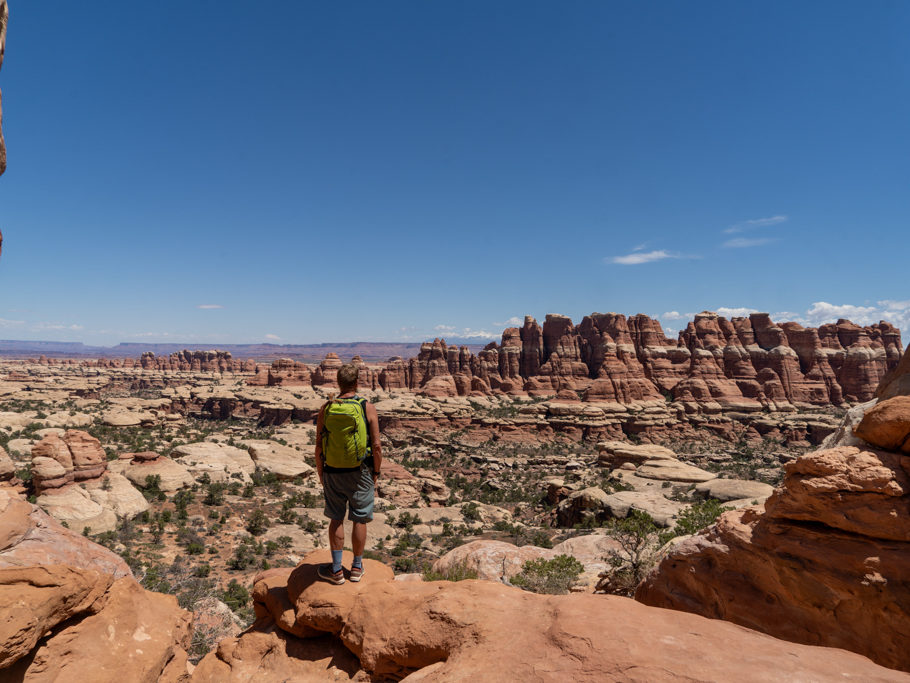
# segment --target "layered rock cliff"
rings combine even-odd
[[[787,466],[783,485],[760,507],[725,513],[712,528],[673,547],[657,567],[638,588],[636,598],[649,605],[678,609],[734,622],[787,640],[850,649],[889,667],[910,671],[910,586],[906,579],[910,566],[910,436],[910,400],[906,373],[894,372],[885,379],[879,393],[890,396],[875,405],[859,405],[847,415],[844,427],[831,437],[828,448],[802,456]]]
[[[566,316],[548,315],[542,327],[529,316],[522,327],[505,329],[500,344],[492,343],[476,356],[463,347],[448,346],[440,339],[423,344],[419,355],[406,363],[396,358],[378,375],[382,388],[407,388],[435,396],[500,393],[546,395],[575,392],[587,401],[631,402],[665,397],[695,405],[745,411],[842,404],[846,401],[869,401],[882,377],[896,366],[901,356],[900,332],[887,322],[861,328],[847,320],[808,329],[792,322],[777,325],[763,312],[730,320],[711,312],[702,312],[674,340],[667,339],[659,323],[645,315],[591,314],[575,326]]]

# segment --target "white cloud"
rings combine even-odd
[[[635,252],[622,256],[611,257],[606,260],[610,263],[624,265],[636,265],[668,259],[675,259],[684,258],[681,254],[665,251],[667,250],[656,250],[648,252]]]
[[[482,338],[493,339],[498,337],[500,335],[483,330],[474,330],[470,328],[465,328],[455,336],[467,338]]]
[[[265,334],[263,338],[274,341],[278,341],[282,338],[278,336],[273,334]]]
[[[502,322],[494,322],[493,324],[498,327],[519,327],[523,326],[524,322],[523,318],[519,318],[518,316],[513,316]]]
[[[777,323],[792,321],[807,327],[817,327],[822,324],[833,323],[842,318],[848,319],[859,325],[871,325],[883,320],[897,326],[903,332],[910,332],[910,300],[899,301],[895,300],[880,300],[873,305],[833,304],[823,301],[813,302],[805,312],[781,311],[770,313],[771,319]],[[746,317],[759,310],[747,307],[718,307],[711,310],[728,319],[736,317]],[[691,313],[683,313],[673,310],[664,313],[658,317],[663,320],[692,320],[695,314]],[[666,328],[666,334],[670,335],[669,328]]]
[[[735,317],[745,317],[752,313],[758,312],[757,310],[745,307],[718,307],[714,312],[721,316],[729,319]]]
[[[208,310],[219,309],[223,309],[224,306],[217,304],[202,304],[197,306],[198,309]]]
[[[808,310],[802,314],[786,311],[774,313],[770,317],[777,322],[792,321],[805,326],[816,327],[823,324],[834,323],[839,319],[844,318],[860,325],[871,325],[883,320],[895,325],[903,331],[910,331],[910,301],[880,300],[874,305],[861,306],[850,304],[833,304],[822,301],[812,303]]]
[[[0,318],[0,327],[10,327],[22,325],[24,324],[24,321],[16,320],[11,320]]]
[[[447,325],[439,324],[441,325],[436,325],[433,329],[440,332],[450,332],[455,330],[456,328],[455,326]]]
[[[776,215],[771,217],[748,220],[734,225],[722,231],[727,234],[731,234],[740,233],[764,227],[768,227],[788,221],[788,216],[784,215]]]
[[[725,241],[722,245],[723,248],[746,248],[760,246],[778,241],[778,238],[735,238]]]
[[[813,326],[826,323],[833,322],[840,318],[847,318],[855,323],[865,325],[880,321],[881,311],[874,306],[858,306],[847,304],[837,305],[822,301],[813,303],[806,314],[806,318]]]
[[[30,329],[34,331],[79,331],[84,329],[83,325],[75,324],[69,324],[45,322],[39,322],[31,325]]]
[[[661,319],[672,320],[690,320],[694,318],[695,314],[693,313],[682,313],[675,311],[669,311],[664,313],[659,316]]]

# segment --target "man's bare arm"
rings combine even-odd
[[[373,466],[374,479],[381,470],[382,460],[380,431],[377,412],[375,408],[370,402],[365,405],[371,446],[371,451],[374,463]]]

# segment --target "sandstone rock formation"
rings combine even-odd
[[[107,460],[99,441],[86,432],[68,429],[61,438],[56,432],[50,432],[31,448],[32,474],[38,505],[60,521],[77,530],[87,527],[95,533],[111,530],[116,527],[118,518],[131,517],[148,509],[148,503],[139,491],[121,474],[107,471]]]
[[[869,400],[883,375],[897,365],[902,352],[899,331],[886,322],[862,328],[846,320],[816,329],[788,323],[778,326],[764,313],[728,320],[709,311],[697,315],[675,342],[666,338],[658,322],[643,315],[590,314],[577,327],[566,316],[548,315],[542,327],[529,316],[522,327],[505,329],[500,344],[491,343],[476,357],[464,347],[449,346],[441,338],[423,344],[417,357],[406,362],[394,357],[378,375],[378,383],[386,390],[406,388],[436,397],[525,392],[535,395],[581,392],[588,401],[632,402],[670,397],[691,406],[716,405],[718,409],[756,411],[764,408],[803,407]]]
[[[144,452],[140,453],[125,453],[117,460],[109,464],[110,471],[121,474],[136,486],[140,488],[146,488],[148,484],[148,477],[158,477],[158,488],[163,492],[170,494],[175,492],[182,488],[192,486],[195,481],[188,468],[166,456],[153,452]]]
[[[608,557],[612,551],[619,551],[619,543],[602,533],[593,533],[571,538],[550,548],[543,548],[531,545],[518,546],[500,541],[478,540],[456,547],[435,561],[432,568],[440,574],[445,575],[459,567],[465,567],[476,572],[479,579],[506,583],[521,571],[525,562],[538,559],[548,560],[563,554],[570,555],[582,563],[584,570],[578,579],[577,586],[581,589],[593,590],[599,575],[609,568]]]
[[[97,570],[117,577],[132,576],[128,566],[119,556],[103,547],[90,541],[79,533],[66,528],[38,507],[28,502],[11,490],[0,488],[0,567],[24,567],[41,564],[60,564],[80,568]]]
[[[241,442],[243,446],[247,447],[252,460],[258,468],[275,475],[280,479],[289,480],[314,475],[315,470],[307,461],[310,455],[310,449],[305,452],[271,441],[255,440]]]
[[[255,470],[255,465],[247,450],[228,445],[210,442],[200,442],[176,447],[172,454],[176,462],[186,467],[193,476],[197,478],[207,473],[213,482],[225,482],[235,477],[244,482],[250,482],[250,476]]]
[[[46,681],[79,680],[116,683],[126,680],[147,682],[180,680],[186,677],[186,649],[189,645],[191,615],[177,606],[176,597],[143,590],[131,576],[121,578],[91,570],[52,564],[0,569],[0,674],[7,680]]]
[[[902,453],[909,429],[906,397],[895,396],[847,419],[856,424],[855,434],[889,450],[879,450],[857,438],[850,443],[807,454],[786,465],[783,485],[765,502],[764,509],[752,508],[725,513],[712,528],[677,544],[638,588],[635,597],[646,604],[683,610],[730,621],[792,641],[849,649],[889,667],[910,671],[910,585],[905,581],[910,562],[910,456]]]
[[[198,664],[193,681],[241,681],[255,671],[257,681],[282,681],[294,677],[406,679],[410,681],[519,680],[637,681],[704,680],[822,680],[850,677],[871,681],[901,680],[902,674],[879,667],[856,654],[782,642],[722,621],[647,607],[626,598],[587,595],[543,596],[487,581],[395,582],[388,567],[366,560],[364,581],[335,586],[316,580],[317,563],[328,560],[327,550],[310,553],[296,569],[266,571],[255,584],[253,594],[258,620],[247,633],[223,643]],[[357,663],[343,653],[356,655]],[[307,646],[307,640],[322,647]]]

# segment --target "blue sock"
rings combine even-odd
[[[342,558],[343,550],[331,550],[332,560],[332,571],[336,573],[341,570],[342,566]]]
[[[352,568],[357,567],[362,568],[362,555],[355,555],[352,564]]]

